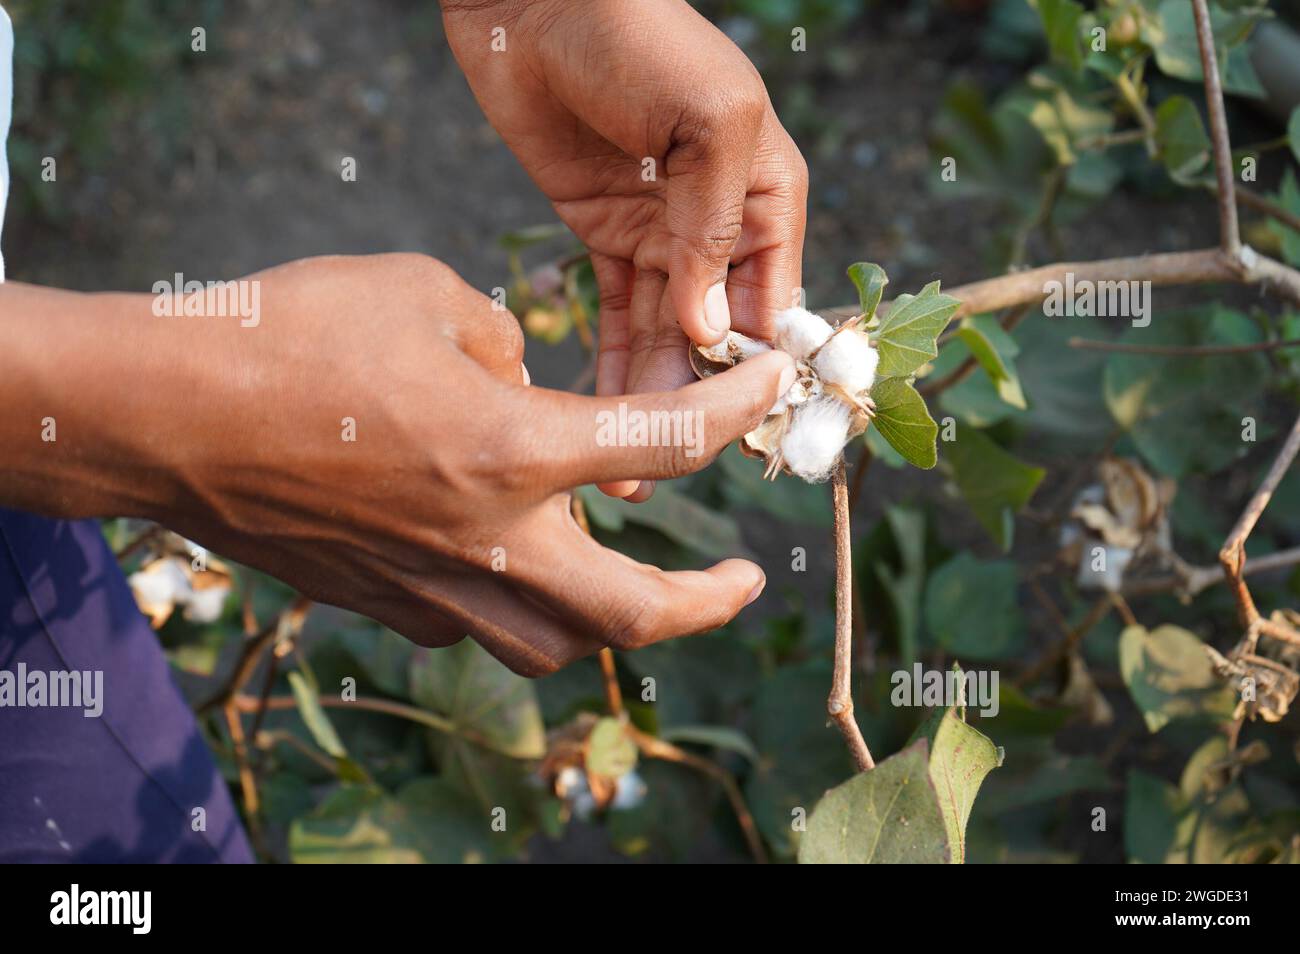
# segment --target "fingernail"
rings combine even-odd
[[[709,329],[719,336],[725,335],[730,328],[730,319],[725,282],[719,282],[708,289],[704,300],[705,322]]]
[[[778,396],[783,396],[794,385],[797,375],[796,367],[792,361],[786,364],[781,373],[778,386]]]
[[[529,386],[531,383],[531,377],[526,366],[521,363],[521,367],[523,382],[524,386]]]
[[[764,577],[757,583],[747,598],[744,605],[747,606],[751,604],[757,599],[764,589],[766,581]]]

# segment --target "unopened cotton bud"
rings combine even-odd
[[[790,354],[798,360],[804,359],[813,351],[825,343],[832,333],[830,325],[819,316],[802,308],[796,306],[781,311],[775,316],[776,347]]]
[[[829,339],[817,354],[813,365],[824,384],[835,385],[852,396],[871,389],[880,355],[864,334],[852,329],[845,329]]]
[[[820,397],[795,408],[792,422],[780,445],[781,456],[788,468],[796,475],[810,482],[820,482],[826,480],[835,466],[847,441],[850,422],[850,410],[847,405],[832,397]]]

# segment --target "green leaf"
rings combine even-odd
[[[917,296],[902,295],[892,303],[887,314],[871,337],[881,354],[876,375],[881,378],[907,376],[937,355],[936,341],[959,306],[959,300],[939,293],[939,282],[929,283]]]
[[[594,488],[580,488],[581,495],[593,523],[604,529],[618,531],[627,523],[648,527],[659,532],[678,545],[684,546],[706,557],[717,558],[748,555],[735,518],[718,513],[661,481],[651,499],[638,504],[607,497]]]
[[[1162,0],[1154,17],[1143,15],[1142,38],[1154,49],[1157,65],[1166,75],[1198,84],[1204,82],[1192,5],[1188,0]],[[1237,11],[1226,11],[1217,4],[1210,4],[1209,9],[1219,68],[1225,92],[1257,97],[1261,95],[1258,79],[1250,67],[1243,45],[1258,21],[1273,14],[1261,8],[1248,8]]]
[[[1149,730],[1154,734],[1174,719],[1194,718],[1220,721],[1229,719],[1236,704],[1232,688],[1214,674],[1203,643],[1195,635],[1177,626],[1163,625],[1149,632],[1142,626],[1134,625],[1125,628],[1120,637],[1119,656],[1121,674],[1135,704],[1142,713]]]
[[[1289,228],[1279,221],[1269,219],[1268,228],[1281,239],[1283,259],[1292,266],[1300,266],[1300,232]],[[1287,211],[1293,214],[1300,214],[1300,189],[1297,185],[1294,169],[1289,166],[1285,170],[1277,199],[1278,203]]]
[[[1084,54],[1080,22],[1084,12],[1084,8],[1073,0],[1029,0],[1039,13],[1052,57],[1076,71],[1082,65]]]
[[[343,759],[347,757],[346,749],[321,705],[316,691],[298,671],[288,673],[288,679],[299,713],[318,746],[336,759]]]
[[[734,443],[717,460],[723,476],[722,494],[733,507],[760,509],[777,518],[795,523],[813,526],[829,526],[833,520],[828,484],[810,484],[801,480],[764,480],[762,462],[744,456]]]
[[[944,460],[951,466],[955,483],[980,523],[1004,552],[1009,550],[1014,537],[1014,514],[1029,501],[1045,474],[1045,469],[1025,464],[1006,452],[982,432],[966,426],[959,426],[955,440],[945,445]]]
[[[590,772],[612,779],[620,778],[637,766],[638,751],[624,724],[618,718],[604,717],[598,720],[589,737],[587,746],[586,767]]]
[[[932,573],[927,583],[923,602],[927,628],[947,652],[962,659],[995,659],[1012,657],[1023,648],[1025,630],[1016,595],[1018,575],[1017,564],[1008,560],[982,560],[963,550]]]
[[[992,769],[1002,764],[1003,754],[986,736],[966,723],[959,713],[958,707],[954,706],[943,710],[935,710],[917,730],[910,742],[924,737],[929,743],[929,769],[938,797],[954,862],[960,863],[965,861],[965,831],[976,796],[984,779]],[[962,677],[961,667],[953,666],[958,678]]]
[[[1027,404],[1013,361],[1020,349],[992,315],[974,315],[964,319],[958,331],[959,336],[996,387],[1000,398],[1008,404],[1021,410],[1027,409]]]
[[[1160,355],[1117,353],[1108,357],[1103,374],[1103,393],[1115,421],[1128,430],[1139,452],[1160,473],[1177,478],[1193,472],[1215,472],[1243,456],[1251,446],[1240,437],[1243,416],[1262,417],[1259,396],[1269,377],[1268,359],[1257,353],[1172,358]],[[1147,328],[1133,327],[1118,339],[1126,344],[1238,344],[1260,339],[1258,328],[1246,315],[1218,306],[1205,307],[1163,314]]]
[[[677,743],[688,743],[714,747],[742,755],[752,763],[757,763],[759,759],[758,753],[753,743],[745,734],[734,728],[726,726],[694,725],[673,726],[662,731],[660,737],[666,741]]]
[[[539,758],[546,752],[545,732],[534,686],[530,681],[512,672],[469,638],[450,647],[425,651],[416,658],[410,669],[411,696],[420,706],[447,717],[458,730],[466,730],[482,738],[497,752],[517,758]]]
[[[924,552],[925,540],[925,516],[920,510],[891,505],[886,511],[885,517],[900,558],[901,567],[897,572],[882,560],[875,561],[872,568],[889,598],[897,621],[900,661],[904,667],[910,667],[916,658],[916,647],[921,611],[921,601],[926,569]]]
[[[976,794],[987,773],[1002,762],[998,747],[949,709],[937,712],[919,729],[914,741],[900,752],[826,793],[814,809],[799,847],[799,863],[961,863],[965,857],[965,829]]]
[[[873,263],[860,262],[849,266],[847,272],[859,293],[860,310],[864,323],[871,321],[881,300],[884,288],[888,283],[888,278],[885,272],[880,266]]]
[[[815,807],[799,846],[798,859],[801,864],[876,863],[952,863],[953,855],[948,839],[948,830],[929,770],[929,742],[922,739],[867,771],[830,790]]]
[[[1116,124],[1113,110],[1095,105],[1092,88],[1060,68],[1044,68],[1031,73],[1023,86],[1014,89],[1003,98],[1006,108],[1018,111],[1035,130],[1055,156],[1057,165],[1071,166],[1078,162],[1083,151],[1079,144],[1107,135]]]
[[[1162,161],[1171,178],[1183,185],[1193,185],[1200,174],[1208,169],[1210,158],[1210,143],[1197,108],[1191,100],[1183,96],[1174,96],[1165,100],[1156,111],[1156,141],[1160,149]]]
[[[889,377],[877,381],[870,392],[876,407],[876,415],[872,424],[892,447],[906,460],[915,466],[925,469],[934,468],[937,458],[936,443],[938,428],[929,413],[924,400],[905,378]]]
[[[762,835],[779,856],[794,856],[800,836],[791,826],[795,812],[805,813],[827,790],[852,774],[852,765],[842,738],[826,726],[825,705],[831,671],[829,661],[813,659],[806,662],[779,667],[771,677],[760,680],[752,708],[749,730],[761,757],[745,782],[745,795]]]
[[[411,781],[395,797],[374,786],[343,786],[332,793],[314,812],[295,821],[289,832],[289,852],[294,863],[447,863],[480,862],[487,859],[491,834],[490,818],[457,790],[438,779],[428,778]]]

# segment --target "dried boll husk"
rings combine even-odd
[[[780,472],[796,475],[809,482],[826,481],[840,459],[847,442],[865,430],[875,409],[869,395],[878,361],[878,353],[867,337],[849,323],[834,329],[818,316],[797,307],[778,313],[776,348],[791,354],[796,359],[796,380],[776,401],[763,422],[740,440],[742,453],[765,461],[765,477],[772,479]],[[708,377],[773,347],[734,331],[715,346],[694,346],[689,352],[691,366],[699,378]]]

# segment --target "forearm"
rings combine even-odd
[[[10,282],[0,285],[0,469],[0,505],[61,517],[126,515],[157,517],[177,495],[166,459],[171,435],[155,433],[159,405],[185,406],[186,394],[167,394],[161,364],[175,364],[156,318],[151,324],[150,296],[125,294],[82,294]]]

